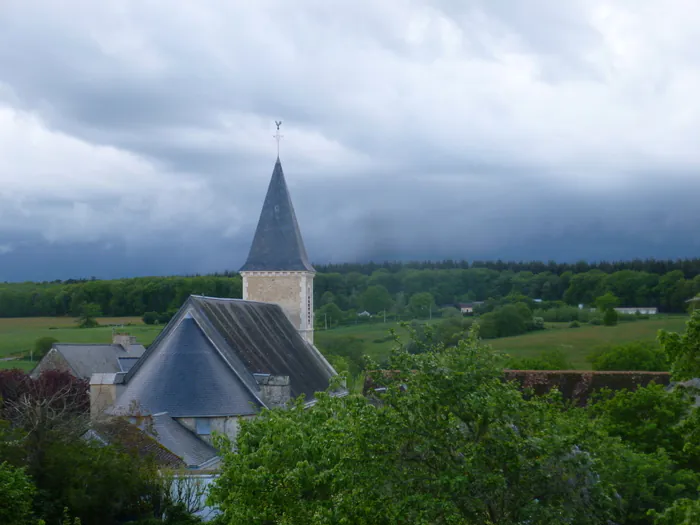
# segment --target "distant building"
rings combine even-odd
[[[638,313],[641,315],[654,315],[658,314],[658,308],[654,307],[618,307],[614,309],[617,313],[627,315],[634,315]]]
[[[79,378],[89,380],[94,373],[113,373],[127,372],[143,354],[146,350],[144,346],[137,343],[136,338],[127,334],[115,333],[111,344],[73,344],[55,343],[49,351],[39,362],[30,375],[35,378],[45,370],[58,370],[68,372]]]
[[[457,303],[457,307],[462,314],[473,314],[475,309],[484,304],[484,301],[474,301],[476,302],[464,303]]]

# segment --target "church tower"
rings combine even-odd
[[[278,155],[274,168],[253,241],[247,260],[240,270],[242,278],[242,298],[246,300],[276,303],[281,306],[292,323],[307,341],[313,345],[313,282],[315,271],[308,259]]]

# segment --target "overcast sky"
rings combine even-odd
[[[310,257],[314,263],[398,259],[527,259],[571,261],[647,257],[670,258],[700,255],[699,201],[700,189],[700,12],[694,0],[529,0],[295,0],[218,1],[204,0],[63,1],[1,0],[0,5],[0,280],[157,275],[236,270],[244,262],[275,160],[274,119],[283,120],[281,158]]]

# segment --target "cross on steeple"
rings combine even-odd
[[[277,143],[277,158],[279,159],[280,140],[284,136],[280,134],[280,127],[282,123],[282,121],[275,121],[275,122],[277,129],[276,134],[272,136],[276,139]]]

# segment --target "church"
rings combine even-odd
[[[211,442],[212,433],[219,432],[235,438],[241,420],[254,417],[264,408],[284,406],[292,399],[304,396],[306,406],[313,406],[316,392],[327,390],[336,372],[314,345],[313,282],[315,271],[308,258],[278,154],[247,260],[240,270],[242,278],[242,299],[190,296],[148,349],[125,369],[104,368],[90,370],[91,414],[95,422],[95,434],[99,435],[99,422],[121,417],[147,432],[164,448],[178,458],[187,469],[199,471],[215,471],[219,457]],[[346,391],[340,387],[332,395],[345,395]]]

